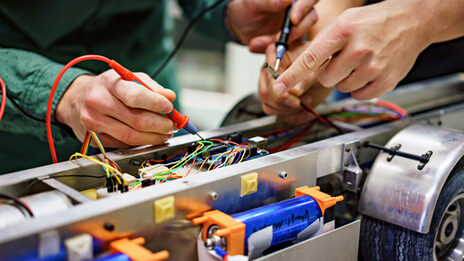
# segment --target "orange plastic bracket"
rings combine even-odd
[[[245,229],[245,224],[235,220],[235,219],[228,215],[218,210],[214,210],[204,213],[202,217],[195,218],[192,222],[195,225],[203,224],[202,239],[205,240],[207,239],[207,234],[209,227],[213,225],[217,225],[220,229],[214,233],[217,235],[222,237],[225,236],[227,240],[227,253],[230,255],[244,255]]]
[[[310,196],[315,199],[318,203],[320,207],[322,214],[323,216],[324,214],[326,209],[333,206],[338,202],[343,200],[345,198],[342,196],[333,197],[327,194],[320,191],[320,187],[318,186],[310,188],[307,186],[303,186],[305,187],[300,187],[295,189],[295,197],[300,197],[298,196],[306,195]]]
[[[142,236],[131,240],[127,238],[122,239],[111,242],[110,245],[111,252],[116,253],[122,253],[128,256],[131,260],[136,261],[157,261],[166,260],[169,256],[169,252],[165,250],[155,253],[154,253],[142,246],[145,242],[145,240]]]

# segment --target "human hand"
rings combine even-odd
[[[350,92],[353,98],[361,100],[378,97],[394,89],[400,80],[404,78],[413,65],[419,53],[427,47],[430,41],[424,30],[419,30],[421,21],[413,14],[417,4],[411,4],[415,1],[385,1],[381,3],[357,8],[349,9],[322,30],[298,59],[277,79],[274,89],[275,93],[280,94],[293,87],[311,72],[318,72],[318,79],[321,84],[327,87],[332,86],[343,92]]]
[[[232,33],[242,44],[248,45],[251,52],[264,53],[267,46],[277,41],[284,19],[286,9],[292,2],[292,0],[234,0],[229,3],[227,10],[227,23]],[[294,3],[290,14],[290,18],[293,25],[289,39],[289,43],[301,38],[308,33],[310,28],[317,21],[317,15],[313,8],[317,0],[299,0]]]
[[[172,102],[176,97],[175,93],[160,86],[147,75],[141,72],[135,74],[157,93],[151,91],[136,83],[123,80],[114,70],[109,70],[97,76],[84,75],[77,77],[65,92],[57,107],[55,114],[58,121],[71,127],[77,138],[82,141],[87,131],[91,130],[96,132],[105,147],[124,147],[151,144],[161,144],[171,137],[176,128],[175,123],[167,117],[159,115],[159,113],[170,113],[173,108]]]
[[[280,95],[276,95],[272,89],[275,81],[271,74],[263,68],[260,75],[258,91],[260,99],[262,103],[263,111],[267,114],[271,114],[276,115],[278,119],[284,121],[292,123],[300,123],[307,122],[315,117],[301,107],[301,102],[311,107],[314,107],[323,102],[330,93],[332,89],[323,87],[317,82],[316,75],[312,73],[307,74],[297,85]],[[294,42],[285,54],[280,64],[279,72],[283,71],[291,65],[305,49],[309,46],[309,42]],[[272,66],[275,64],[275,45],[270,45],[266,51],[266,62]]]

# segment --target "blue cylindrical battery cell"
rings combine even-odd
[[[248,238],[254,233],[267,227],[272,226],[272,239],[270,247],[275,246],[298,239],[298,235],[316,221],[323,216],[318,203],[315,199],[310,196],[304,195],[303,196],[297,197],[276,203],[257,208],[231,215],[236,220],[245,224],[245,252],[248,248]]]

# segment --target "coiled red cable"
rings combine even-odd
[[[5,110],[6,104],[6,100],[7,96],[6,91],[6,87],[4,82],[0,77],[0,84],[2,92],[2,98],[0,108],[0,122],[2,118]]]
[[[112,61],[104,56],[96,55],[85,55],[76,58],[72,60],[62,68],[55,80],[52,86],[49,97],[48,102],[46,116],[46,125],[47,137],[52,158],[54,163],[58,162],[54,144],[52,135],[51,124],[51,113],[53,102],[54,95],[56,91],[59,82],[62,77],[67,70],[71,67],[80,62],[88,60],[98,60],[108,64]]]

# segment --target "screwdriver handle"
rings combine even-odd
[[[290,18],[290,12],[292,7],[296,0],[293,0],[291,4],[287,7],[284,20],[282,27],[281,34],[277,43],[276,42],[276,46],[281,45],[282,45],[286,48],[284,49],[288,49],[288,40],[290,33],[292,25]]]

